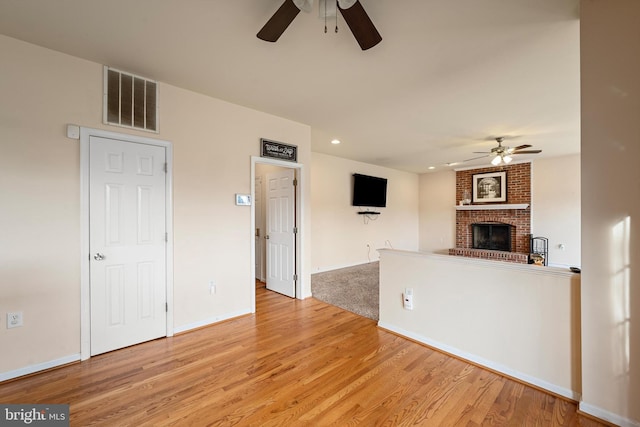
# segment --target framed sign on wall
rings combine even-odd
[[[273,158],[276,159],[297,162],[297,146],[287,144],[262,138],[261,139],[261,157]]]

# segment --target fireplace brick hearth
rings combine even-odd
[[[465,190],[472,191],[472,176],[477,174],[506,171],[507,197],[505,204],[528,204],[527,209],[500,209],[456,210],[456,247],[448,252],[453,255],[526,263],[528,262],[529,242],[531,230],[531,163],[522,163],[496,167],[482,168],[470,170],[456,171],[456,201],[463,200]],[[493,223],[511,224],[511,252],[495,251],[479,249],[473,249],[472,232],[472,223]],[[510,253],[515,255],[504,255]]]
[[[528,263],[528,254],[509,252],[488,250],[474,249],[454,248],[449,250],[449,255],[484,259],[518,263],[522,263],[524,264]]]

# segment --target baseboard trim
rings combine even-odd
[[[336,265],[328,267],[322,267],[324,268],[317,267],[319,268],[310,275],[312,275],[341,269],[345,268],[354,267],[367,264],[379,262],[379,258],[375,258],[377,259],[350,264],[346,264]]]
[[[81,360],[81,354],[77,353],[53,360],[33,365],[28,366],[14,370],[0,373],[0,383],[17,378],[54,368]],[[192,323],[175,328],[173,332],[175,334],[188,331],[245,315],[251,314],[251,310],[241,310],[239,311],[227,313],[223,315],[210,318],[197,322]]]
[[[177,334],[189,331],[207,326],[224,321],[239,317],[244,315],[251,314],[251,310],[241,310],[234,312],[226,313],[220,316],[217,316],[205,319],[201,321],[191,323],[177,327],[174,327],[173,333]]]
[[[578,403],[581,397],[579,393],[556,385],[529,375],[522,373],[502,365],[475,355],[411,332],[384,322],[378,322],[378,326],[393,333],[400,335],[438,350],[468,362],[488,369],[497,373],[551,393],[558,396]]]
[[[17,378],[54,368],[60,367],[60,366],[75,362],[80,361],[80,353],[79,353],[48,361],[33,365],[28,366],[14,370],[0,373],[0,383]]]
[[[591,417],[608,422],[614,425],[622,427],[640,427],[640,422],[632,420],[610,412],[596,406],[584,402],[580,402],[578,409],[579,412]]]

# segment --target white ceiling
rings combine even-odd
[[[0,33],[86,59],[310,125],[312,129],[312,150],[383,166],[420,173],[432,166],[441,171],[447,163],[475,157],[474,151],[486,151],[494,146],[493,137],[508,136],[505,145],[530,144],[543,151],[539,158],[580,152],[579,0],[360,0],[384,40],[369,51],[361,51],[341,16],[338,21],[339,31],[336,35],[331,21],[327,35],[317,12],[299,14],[277,43],[267,43],[254,36],[284,0],[0,0]],[[463,164],[469,166],[490,163],[487,158]],[[329,143],[333,137],[343,141],[337,147]],[[522,154],[517,160],[532,158]]]

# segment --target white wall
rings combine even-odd
[[[590,0],[581,2],[581,31],[582,187],[582,333],[583,399],[579,409],[619,424],[640,426],[640,254],[640,168],[637,163],[640,158],[640,65],[640,3],[636,0]]]
[[[250,207],[235,206],[234,194],[251,192],[251,156],[258,156],[261,136],[299,146],[299,163],[310,165],[310,127],[161,83],[159,87],[160,131],[157,135],[101,125],[103,66],[9,38],[0,35],[2,62],[0,69],[0,193],[2,197],[0,212],[0,343],[0,380],[29,370],[77,358],[80,348],[80,226],[79,141],[66,138],[65,127],[68,123],[172,141],[174,157],[174,328],[183,330],[249,311],[255,286],[252,282],[251,245],[253,238]],[[310,294],[310,246],[307,238],[303,242],[304,252],[302,281]],[[5,324],[7,311],[24,311],[24,327],[7,330]],[[309,167],[304,167],[302,181],[304,195],[309,193]],[[309,197],[306,197],[302,227],[309,230]],[[208,280],[216,281],[218,291],[212,296],[208,290]]]
[[[579,274],[570,274],[567,270],[441,255],[383,250],[380,265],[380,326],[442,350],[569,398],[578,399],[580,391],[580,307]],[[413,310],[403,309],[402,296],[406,288],[413,289]]]
[[[558,267],[581,266],[580,253],[580,154],[567,156],[535,159],[532,163],[531,194],[532,198],[532,235],[549,238],[549,265]],[[560,248],[562,244],[564,249]]]
[[[175,294],[175,325],[180,331],[203,322],[214,321],[246,311],[255,287],[244,286],[251,281],[251,242],[255,236],[250,224],[251,206],[235,206],[234,193],[251,193],[250,155],[259,156],[260,136],[299,146],[298,158],[300,163],[308,163],[310,158],[310,132],[309,127],[168,85],[161,85],[161,137],[174,142],[174,170]],[[208,294],[208,283],[212,280],[217,284],[215,298]],[[302,183],[308,187],[309,178],[303,176]],[[302,225],[308,227],[308,216]]]
[[[456,201],[456,173],[452,169],[438,172],[422,174],[419,179],[420,218],[419,222],[420,250],[431,252],[446,252],[450,248],[455,247],[456,215],[455,207]]]
[[[312,152],[311,178],[312,237],[313,243],[311,258],[313,273],[379,260],[379,255],[376,249],[386,247],[414,250],[418,249],[418,175]],[[387,200],[387,208],[378,208],[382,213],[366,224],[363,215],[356,214],[361,208],[351,206],[352,188],[352,176],[354,172],[388,179]]]

